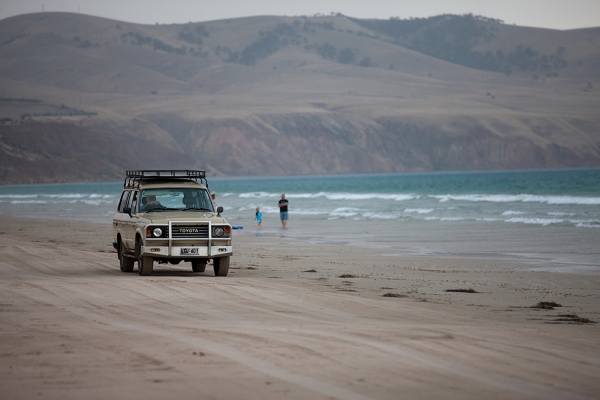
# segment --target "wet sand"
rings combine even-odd
[[[155,274],[149,277],[121,273],[111,242],[111,225],[49,220],[41,224],[29,219],[0,216],[0,399],[62,398],[73,399],[137,398],[350,399],[480,398],[559,399],[597,398],[600,391],[600,323],[600,304],[600,276],[532,271],[530,265],[503,258],[404,254],[376,248],[300,242],[275,236],[237,236],[229,277],[214,278],[210,264],[205,273],[192,273],[190,265],[155,265]],[[561,304],[553,308],[531,308],[542,302]]]

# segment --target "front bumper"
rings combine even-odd
[[[159,246],[147,245],[141,247],[142,255],[147,256],[163,258],[207,258],[229,256],[233,254],[233,246]]]
[[[166,232],[163,236],[158,238],[152,237],[146,237],[141,248],[141,255],[159,258],[190,259],[199,258],[213,258],[218,257],[231,256],[233,251],[230,233],[226,236],[217,237],[213,236],[213,227],[216,226],[228,227],[230,232],[230,225],[222,224],[213,224],[209,221],[200,222],[193,220],[179,220],[170,222],[163,228]],[[153,226],[161,227],[161,224],[150,224],[145,226],[142,234],[147,232]]]

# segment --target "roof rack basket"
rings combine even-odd
[[[208,187],[208,184],[206,178],[206,171],[196,170],[126,170],[126,177],[124,183],[124,187],[133,187],[140,179],[163,180],[167,181],[170,180],[192,180],[199,181]]]

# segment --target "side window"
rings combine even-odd
[[[131,212],[135,214],[136,210],[138,199],[138,193],[136,190],[133,194],[131,202]]]
[[[129,200],[130,192],[131,191],[125,190],[127,191],[123,191],[121,197],[117,210],[122,213],[124,208],[127,206]]]

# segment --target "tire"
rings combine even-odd
[[[138,241],[136,254],[138,255],[138,271],[139,275],[144,276],[148,276],[152,275],[153,269],[153,258],[151,257],[141,255],[141,243],[142,242]]]
[[[138,260],[138,269],[139,275],[144,276],[148,276],[152,275],[153,269],[153,258],[151,257],[144,256],[140,256]]]
[[[195,272],[205,272],[206,267],[207,263],[207,260],[193,260],[191,261],[192,267],[192,271]]]
[[[120,264],[120,270],[123,272],[132,272],[134,267],[135,260],[133,258],[125,256],[124,253],[124,247],[123,242],[119,240],[118,249],[118,256]]]
[[[214,258],[213,261],[214,270],[215,276],[227,276],[228,274],[230,259],[230,257],[222,257],[220,258]]]

